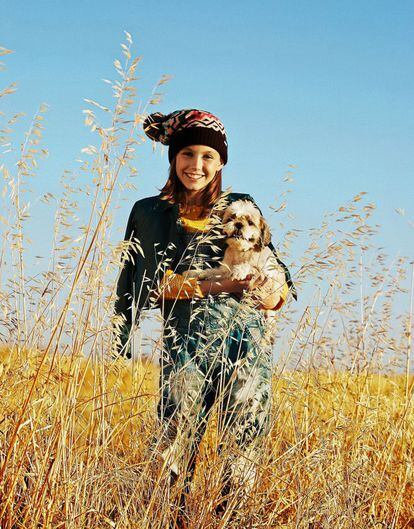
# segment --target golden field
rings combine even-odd
[[[171,514],[167,499],[168,489],[157,458],[148,451],[149,441],[157,432],[155,408],[158,390],[158,369],[152,364],[120,360],[99,362],[70,357],[50,359],[36,353],[11,351],[5,348],[0,354],[1,478],[1,528],[76,527],[162,528]],[[237,515],[237,522],[227,523],[213,514],[220,464],[214,452],[214,425],[208,433],[203,445],[189,502],[193,529],[200,527],[414,527],[414,489],[412,459],[414,432],[411,379],[407,402],[404,377],[377,375],[297,371],[274,376],[273,428],[265,443],[265,456],[255,488]]]

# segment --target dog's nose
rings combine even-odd
[[[241,229],[243,226],[243,224],[241,222],[237,222],[236,224],[235,222],[235,226],[237,229]]]

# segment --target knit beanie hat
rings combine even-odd
[[[227,164],[228,154],[228,147],[225,128],[221,121],[214,115],[206,111],[194,109],[182,109],[166,115],[159,112],[151,114],[146,118],[143,124],[143,128],[146,135],[153,140],[169,146],[168,156],[170,162],[181,149],[190,145],[205,145],[213,148],[219,153],[224,164]]]

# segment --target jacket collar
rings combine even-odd
[[[156,206],[159,210],[164,211],[172,208],[176,210],[178,213],[178,204],[175,204],[170,202],[166,200],[162,200],[161,198],[161,194],[160,194],[156,197],[157,203],[156,201]],[[232,195],[239,195],[231,192],[227,193],[227,197],[231,202],[233,198],[238,198]],[[224,190],[221,195],[225,194]]]

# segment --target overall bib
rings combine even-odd
[[[232,481],[253,483],[254,477],[254,467],[259,455],[260,438],[268,431],[270,419],[271,375],[272,354],[270,345],[264,345],[265,321],[264,312],[240,302],[235,295],[221,295],[191,300],[164,300],[162,310],[164,321],[163,350],[160,362],[161,371],[158,413],[163,432],[160,451],[173,476],[186,476],[189,480],[193,472],[196,452],[207,425],[207,421],[213,409],[217,413],[218,433],[218,450],[234,446],[235,456],[229,459],[229,473]],[[197,234],[187,232],[179,225],[179,245],[177,255],[182,256],[179,262],[173,263],[173,269],[177,274],[194,267],[204,268],[218,259],[212,251],[212,245],[196,242]]]

